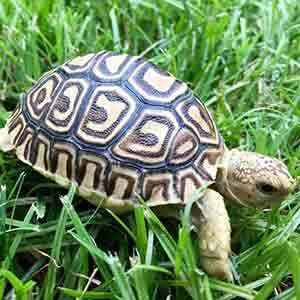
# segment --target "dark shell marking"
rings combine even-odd
[[[224,151],[223,142],[207,109],[185,84],[142,58],[109,52],[101,52],[75,58],[42,77],[27,93],[21,108],[17,108],[8,123],[9,131],[18,156],[22,160],[30,164],[40,172],[66,186],[72,181],[77,182],[81,194],[89,199],[89,193],[95,193],[99,196],[128,200],[136,199],[141,194],[150,205],[186,201],[194,190],[216,177],[216,160]]]

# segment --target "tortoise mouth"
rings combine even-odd
[[[234,186],[232,187],[227,185],[225,197],[232,203],[241,206],[245,207],[262,209],[265,208],[273,208],[280,205],[280,203],[284,201],[288,196],[292,190],[291,186],[285,189],[281,189],[277,190],[273,188],[272,189],[268,188],[261,191],[261,189],[255,189],[252,193],[250,188],[247,186],[238,186],[240,187]],[[256,188],[256,184],[255,187]]]

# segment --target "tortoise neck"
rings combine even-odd
[[[224,197],[226,199],[232,204],[237,204],[241,206],[245,206],[245,204],[235,195],[231,189],[230,178],[230,167],[231,163],[230,163],[232,156],[233,153],[238,150],[235,149],[231,150],[227,150],[227,148],[223,155],[220,159],[218,166],[216,181],[216,185],[218,190]]]

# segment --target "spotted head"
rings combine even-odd
[[[225,153],[219,167],[216,183],[219,191],[228,199],[234,202],[250,207],[259,207],[257,208],[269,207],[284,200],[293,189],[294,185],[294,181],[285,165],[279,160],[266,156],[255,153],[234,149]]]

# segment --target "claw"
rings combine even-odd
[[[230,271],[229,260],[227,259],[217,258],[211,257],[207,257],[203,256],[201,260],[201,264],[203,268],[209,275],[225,280],[229,282],[233,282],[233,276],[231,270]]]

